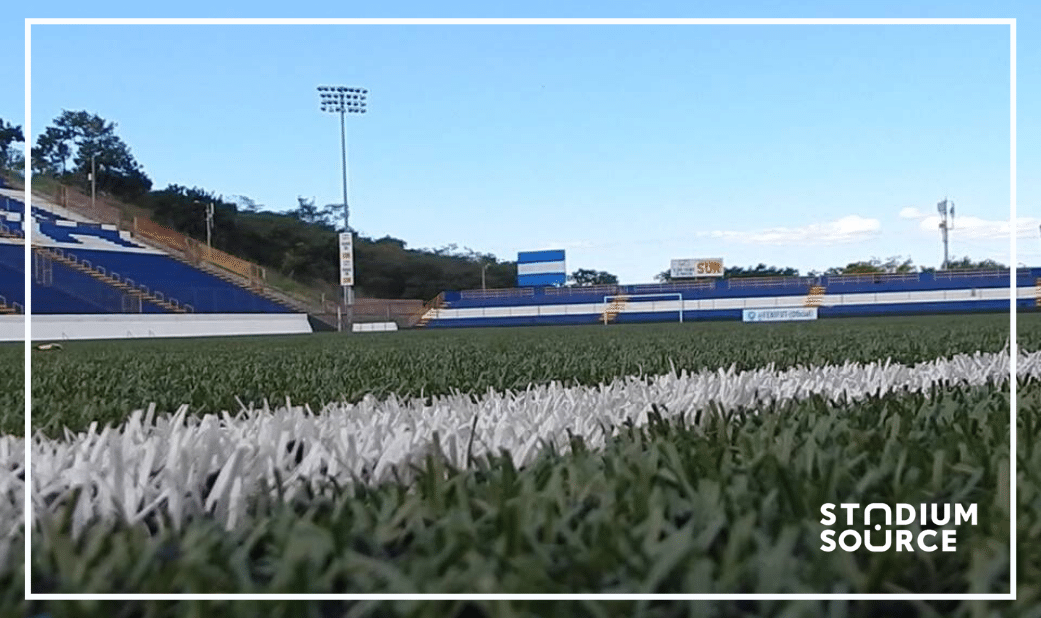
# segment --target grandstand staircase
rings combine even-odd
[[[0,315],[14,315],[23,313],[22,307],[18,302],[13,302],[9,305],[5,297],[0,296]]]
[[[22,236],[11,231],[7,226],[0,222],[0,237],[12,239],[23,240]]]
[[[810,290],[805,303],[805,307],[820,307],[825,295],[825,287],[820,285],[814,285]]]
[[[217,277],[226,282],[244,289],[273,302],[301,312],[308,312],[307,307],[301,303],[281,294],[274,293],[270,288],[249,280],[242,276],[225,270],[204,261],[192,260],[182,252],[155,242],[150,242],[150,238],[145,235],[135,235],[135,240],[143,242],[163,251],[168,256],[184,264]]]
[[[132,232],[134,240],[161,251],[167,256],[195,269],[216,277],[232,285],[247,290],[251,293],[295,311],[311,314],[315,313],[314,307],[310,306],[308,302],[278,291],[263,283],[264,275],[262,268],[250,262],[211,248],[180,233],[160,226],[146,219],[134,217]],[[231,261],[235,264],[223,265],[224,261]]]
[[[426,327],[429,322],[439,317],[441,310],[449,307],[451,303],[444,299],[444,293],[440,293],[439,295],[424,305],[423,309],[415,316],[415,320],[411,325],[412,328],[420,329]]]
[[[607,306],[601,316],[602,321],[605,325],[615,320],[618,315],[623,311],[628,301],[628,296],[623,294],[615,297]]]
[[[106,272],[101,266],[95,267],[88,262],[80,260],[72,254],[46,247],[34,247],[33,250],[39,255],[43,256],[89,276],[104,284],[117,289],[124,293],[127,297],[150,303],[173,313],[193,313],[193,308],[189,305],[183,304],[158,292],[149,291],[145,285],[136,286],[132,280],[120,278],[118,274]]]
[[[314,314],[315,310],[306,303],[276,291],[267,286],[261,285],[242,276],[225,270],[204,261],[192,260],[182,252],[174,250],[173,248],[149,241],[148,236],[135,236],[135,240],[141,241],[162,250],[168,256],[182,263],[217,277],[226,282],[247,290],[252,293],[283,306],[302,313]],[[314,316],[323,322],[330,323],[319,315]]]
[[[292,309],[308,313],[307,307],[301,303],[281,294],[276,293],[266,286],[248,280],[240,275],[234,274],[204,262],[193,263],[181,254],[169,254],[175,259],[219,278],[228,283],[238,286],[266,299]]]

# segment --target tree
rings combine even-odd
[[[24,143],[24,133],[20,125],[6,124],[4,120],[0,117],[0,168],[6,168],[11,160],[10,148],[13,143]]]
[[[887,258],[884,262],[875,256],[867,261],[852,262],[843,267],[833,267],[826,270],[824,274],[829,275],[870,274],[883,274],[914,273],[919,271],[910,258],[904,260],[900,255]]]
[[[1007,266],[989,258],[981,261],[973,261],[969,256],[965,256],[957,260],[951,260],[948,264],[948,270],[992,270],[1007,269]]]
[[[320,215],[327,226],[337,232],[341,232],[345,231],[344,216],[344,206],[340,203],[334,203],[332,204],[327,204],[319,210]]]
[[[772,266],[768,266],[764,263],[760,263],[754,268],[731,267],[724,269],[724,278],[731,278],[768,277],[795,277],[799,276],[799,272],[796,268],[786,267],[784,268]]]
[[[232,203],[241,211],[253,213],[258,212],[264,207],[248,196],[240,195],[230,197]]]
[[[93,168],[96,174],[95,184],[98,189],[126,199],[137,199],[150,192],[152,183],[131,153],[129,148],[115,133],[116,124],[86,111],[65,111],[37,139],[37,145],[32,154],[34,170],[44,173],[67,175],[71,173],[85,188],[90,185],[89,174]],[[71,156],[73,164],[71,172],[67,169],[67,162]]]
[[[618,283],[618,278],[614,275],[604,271],[598,271],[590,269],[578,269],[568,276],[568,280],[572,282],[577,286],[607,285]]]
[[[316,206],[314,198],[309,200],[298,196],[298,208],[290,213],[301,221],[328,231],[340,232],[344,229],[342,224],[343,204],[328,204],[320,208]]]
[[[67,162],[72,153],[72,135],[70,131],[49,125],[37,139],[37,145],[32,150],[32,159],[33,169],[41,173],[58,174],[59,170],[62,175],[66,174],[67,168]]]

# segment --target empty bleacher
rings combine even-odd
[[[111,273],[116,273],[137,283],[147,285],[151,290],[161,291],[167,298],[174,297],[182,304],[190,304],[196,313],[284,313],[292,310],[235,285],[162,254],[132,253],[86,249],[65,249],[66,253],[97,266],[101,266]]]
[[[22,263],[24,259],[22,246],[18,244],[0,242],[0,313],[21,313],[24,305],[24,270]]]
[[[60,207],[41,200],[42,207],[34,201],[30,210],[30,225],[26,226],[24,203],[19,192],[3,189],[0,193],[0,302],[24,304],[24,242],[27,226],[31,231],[33,312],[43,314],[92,314],[138,312],[149,313],[185,312],[208,313],[292,313],[297,311],[223,275],[207,272],[160,250],[114,225],[91,222]]]

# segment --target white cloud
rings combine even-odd
[[[1009,220],[990,220],[969,216],[955,218],[950,233],[952,238],[991,240],[1009,239],[1012,228]],[[1038,234],[1041,223],[1041,219],[1028,217],[1021,217],[1016,219],[1015,230],[1017,237],[1033,237]],[[932,235],[938,233],[940,220],[939,215],[932,215],[921,219],[919,229]]]
[[[880,220],[861,217],[857,215],[849,215],[836,220],[820,223],[814,223],[799,227],[778,227],[749,231],[722,231],[718,230],[700,234],[715,238],[750,244],[783,245],[797,244],[802,245],[828,245],[860,242],[877,235],[881,228]]]
[[[926,215],[916,208],[912,207],[905,207],[900,211],[899,216],[905,219],[918,219],[922,218]]]

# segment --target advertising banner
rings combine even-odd
[[[339,233],[340,277],[340,286],[354,286],[353,260],[353,241],[351,232]]]
[[[800,307],[798,308],[781,308],[743,309],[743,322],[772,322],[795,321],[816,320],[818,317],[818,307]]]
[[[724,273],[723,258],[713,258],[711,259],[672,259],[671,264],[670,275],[674,279],[710,277],[722,277]]]

